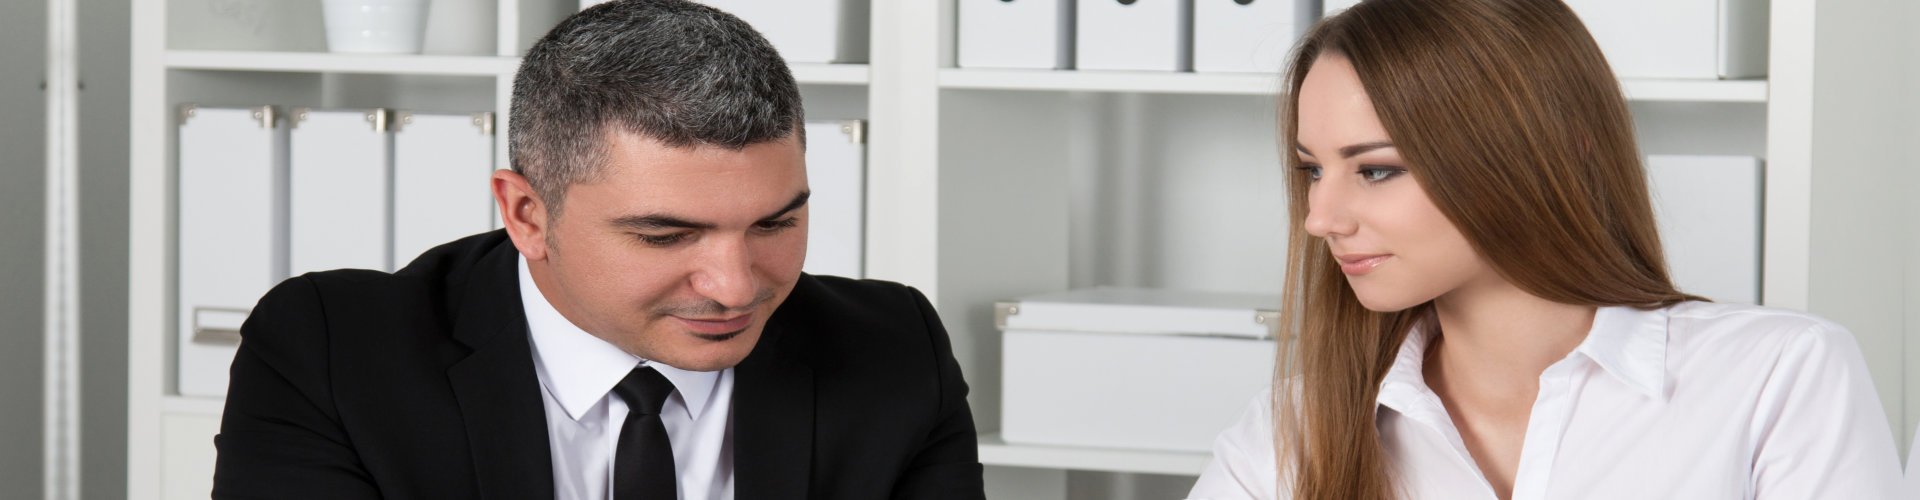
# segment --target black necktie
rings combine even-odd
[[[650,366],[639,366],[613,388],[613,392],[627,404],[629,411],[619,435],[614,463],[615,474],[612,500],[677,500],[675,465],[671,445],[660,414],[665,401],[675,386]]]

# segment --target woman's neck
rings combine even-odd
[[[1441,334],[1429,347],[1429,366],[1424,370],[1430,379],[1437,374],[1445,378],[1457,396],[1475,399],[1519,392],[1531,395],[1541,373],[1550,365],[1562,359],[1583,341],[1591,327],[1596,307],[1556,303],[1528,294],[1507,281],[1494,279],[1451,292],[1435,300],[1435,311]]]

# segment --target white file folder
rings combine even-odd
[[[289,260],[291,274],[346,268],[391,270],[392,135],[388,132],[391,113],[386,110],[324,110],[296,108],[291,112]]]
[[[810,190],[808,248],[802,270],[811,274],[862,278],[864,260],[865,126],[863,121],[822,121],[805,123],[807,142],[806,160]]]
[[[1185,71],[1192,69],[1192,28],[1193,0],[1082,0],[1077,4],[1076,51],[1075,65],[1080,69],[1102,70]]]
[[[1759,302],[1762,197],[1762,168],[1758,159],[1750,157],[1650,155],[1646,163],[1660,233],[1671,278],[1680,290],[1720,302],[1754,304]]]
[[[265,291],[287,276],[285,220],[287,123],[273,107],[242,109],[197,107],[189,105],[181,108],[178,132],[178,364],[178,393],[188,396],[219,397],[226,393],[228,370],[239,340],[239,325]]]
[[[959,66],[971,68],[1065,69],[1073,68],[1074,36],[1074,0],[958,0]]]
[[[462,237],[492,229],[492,199],[488,185],[494,162],[493,113],[457,114],[428,114],[401,112],[396,117],[397,126],[394,133],[393,268],[401,268],[428,249]]]
[[[1311,5],[1308,1],[1286,0],[1195,0],[1193,67],[1196,72],[1249,72],[1278,73],[1286,62],[1284,58],[1299,35],[1299,26],[1307,24],[1295,20],[1312,20],[1310,16],[1300,10],[1300,5]]]

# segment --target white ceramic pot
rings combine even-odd
[[[427,17],[428,0],[322,0],[329,50],[333,52],[405,54],[417,53],[421,51]]]

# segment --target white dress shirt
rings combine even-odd
[[[584,331],[559,314],[545,298],[532,280],[523,256],[518,262],[522,303],[528,320],[536,373],[541,384],[550,444],[556,500],[609,500],[612,496],[614,462],[618,437],[628,413],[628,406],[610,391],[637,366],[651,365],[677,388],[662,405],[662,422],[672,444],[680,500],[731,500],[733,496],[731,401],[733,385],[733,369],[712,372],[692,372],[639,358]]]
[[[1518,464],[1512,498],[1516,500],[1571,499],[1894,499],[1901,485],[1901,471],[1890,428],[1855,340],[1843,327],[1811,315],[1761,307],[1690,302],[1651,312],[1621,307],[1599,308],[1590,333],[1574,351],[1542,372]],[[1407,499],[1496,499],[1439,398],[1424,382],[1422,364],[1432,333],[1417,327],[1408,337],[1380,387],[1376,422],[1382,443],[1399,476],[1396,483]],[[1260,394],[1236,423],[1217,438],[1213,458],[1189,498],[1216,500],[1291,498],[1277,483],[1269,395]]]

